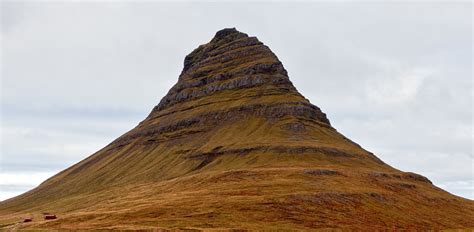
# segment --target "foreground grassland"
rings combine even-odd
[[[353,229],[411,229],[433,229],[462,228],[472,223],[473,213],[472,201],[454,197],[426,182],[412,178],[410,174],[405,174],[386,172],[387,176],[378,171],[360,169],[348,171],[332,165],[316,166],[296,162],[290,167],[260,167],[222,171],[211,171],[194,174],[159,182],[114,187],[104,191],[80,194],[48,202],[40,207],[30,206],[19,212],[0,211],[2,226],[6,227],[21,217],[33,215],[34,222],[17,225],[18,228],[53,229],[153,229],[159,228],[178,229],[318,229],[326,228]],[[50,221],[41,220],[41,212],[46,210],[56,213],[59,219]],[[228,161],[236,157],[225,157],[220,162]],[[250,155],[247,160],[256,159]],[[299,157],[306,160],[311,157]]]

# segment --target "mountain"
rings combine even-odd
[[[354,230],[474,228],[474,202],[451,194],[433,185],[426,177],[413,173],[400,171],[388,165],[335,130],[325,114],[298,92],[289,79],[287,72],[274,53],[255,37],[251,37],[232,28],[219,31],[209,43],[200,46],[185,57],[183,69],[177,82],[147,117],[134,128],[91,156],[52,177],[31,191],[0,203],[0,224],[6,228],[61,229],[150,229],[157,228],[180,229],[315,229],[334,228]],[[55,213],[59,219],[44,221],[39,215],[44,212]],[[23,216],[33,216],[33,222],[11,225]]]

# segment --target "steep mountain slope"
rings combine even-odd
[[[191,228],[209,229],[213,228],[260,229],[264,228],[301,229],[330,228],[355,229],[419,228],[424,229],[463,228],[474,227],[474,202],[454,196],[436,187],[426,178],[417,174],[402,172],[389,166],[336,131],[331,125],[325,114],[301,95],[291,83],[283,66],[271,50],[257,39],[233,29],[225,29],[218,32],[210,42],[200,46],[185,58],[183,70],[177,82],[143,122],[93,155],[54,176],[27,193],[0,203],[0,218],[5,224],[22,216],[33,215],[37,221],[15,225],[20,228],[85,229],[95,228],[110,229]],[[39,214],[46,211],[57,213],[59,218],[52,221],[39,220]]]

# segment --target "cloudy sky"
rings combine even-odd
[[[1,116],[0,201],[33,188],[48,177],[88,156],[138,124],[159,101],[176,81],[183,65],[184,57],[200,44],[208,42],[219,29],[233,27],[258,38],[272,49],[283,63],[296,87],[314,104],[319,106],[328,116],[335,128],[397,169],[424,174],[437,185],[456,195],[474,199],[472,113],[472,3],[416,3],[410,2],[384,3],[313,2],[301,3],[250,3],[228,2],[224,4],[213,3],[117,2],[1,2]]]

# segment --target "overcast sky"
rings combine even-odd
[[[1,2],[1,118],[0,201],[33,188],[45,179],[85,158],[138,124],[159,101],[176,81],[183,66],[184,57],[199,45],[208,42],[219,29],[233,27],[252,36],[256,36],[273,50],[288,70],[290,78],[301,93],[326,113],[335,128],[389,164],[401,170],[415,172],[426,176],[437,185],[456,195],[474,199],[472,122],[473,118],[472,55],[472,3],[343,3],[314,2],[310,3],[186,3],[142,2],[138,3],[114,2],[95,3],[27,2]]]

